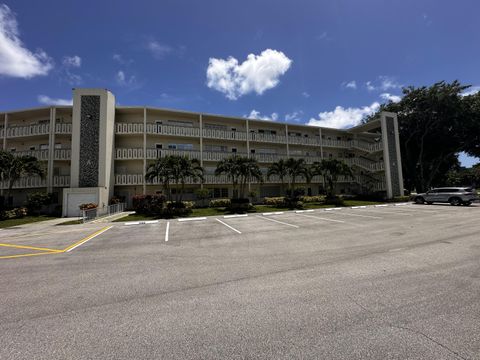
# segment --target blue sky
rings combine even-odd
[[[440,80],[451,81],[455,79],[473,86],[473,91],[480,89],[478,19],[480,4],[477,0],[454,1],[440,0],[375,0],[287,1],[277,0],[211,1],[207,0],[173,1],[62,1],[0,0],[0,110],[71,102],[71,87],[99,87],[111,89],[121,105],[146,105],[238,116],[245,116],[344,128],[359,122],[363,116],[376,110],[381,102],[399,99],[401,85],[428,85]],[[463,163],[468,165],[477,161],[462,157]]]

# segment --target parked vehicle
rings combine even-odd
[[[415,203],[420,204],[425,204],[423,203],[431,204],[435,202],[448,203],[452,205],[471,205],[472,202],[478,200],[474,189],[470,187],[446,187],[442,188],[436,188],[426,192],[427,193],[423,193],[415,195],[413,199]]]

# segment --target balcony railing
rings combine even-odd
[[[72,130],[72,124],[70,123],[56,123],[55,126],[55,133],[60,134],[71,134]]]
[[[212,129],[204,128],[203,131],[203,137],[206,138],[217,139],[230,140],[247,141],[246,132],[240,131],[230,131],[226,130]]]
[[[365,141],[359,140],[352,140],[351,142],[351,146],[352,148],[356,148],[367,152],[373,152],[382,151],[383,149],[383,144],[380,140],[380,142],[370,143]]]
[[[259,142],[263,142],[278,143],[285,144],[286,142],[286,136],[282,135],[265,134],[252,132],[250,133],[249,134],[249,139],[250,141]]]
[[[156,124],[146,124],[146,134],[156,134],[176,136],[199,137],[200,135],[200,129],[197,127],[190,127],[170,125]]]
[[[47,186],[47,178],[41,178],[37,176],[33,176],[31,177],[25,177],[21,178],[14,183],[13,189],[34,188],[43,188]],[[70,176],[53,176],[53,187],[68,187],[70,184]],[[7,181],[3,181],[5,182],[0,182],[0,187],[4,189],[8,189],[8,185]]]
[[[39,124],[23,126],[15,126],[7,127],[6,132],[7,138],[11,138],[31,136],[44,135],[48,135],[50,127],[48,123],[46,124]],[[4,130],[2,130],[0,135],[4,135]]]
[[[55,149],[54,152],[54,160],[70,160],[71,158],[71,149]]]
[[[350,158],[348,159],[344,159],[344,160],[347,164],[351,166],[355,165],[368,171],[374,172],[377,171],[383,171],[384,169],[384,163],[382,162],[376,162],[361,158]]]
[[[18,151],[11,153],[15,156],[32,156],[36,158],[37,160],[44,161],[48,160],[48,158],[49,150],[28,150],[26,151]]]

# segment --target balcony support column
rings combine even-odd
[[[50,111],[49,136],[48,150],[47,171],[47,177],[46,181],[47,189],[47,193],[51,193],[53,189],[53,173],[55,153],[55,134],[56,112],[56,108],[51,106]]]
[[[147,111],[146,107],[144,107],[143,112],[143,161],[143,170],[142,174],[143,174],[142,180],[143,190],[143,195],[146,195],[146,182],[145,178],[146,172],[146,133],[147,115]]]
[[[250,151],[249,136],[249,121],[247,117],[245,121],[246,123],[246,141],[247,153],[247,157],[251,157]],[[249,180],[248,185],[248,191],[251,192],[251,184]]]
[[[7,132],[8,120],[8,116],[7,112],[4,116],[4,128],[3,145],[3,150],[6,150],[7,148]]]
[[[288,124],[285,124],[286,143],[287,157],[288,159],[290,155],[289,150],[289,139],[288,128]]]
[[[203,119],[202,114],[199,114],[199,135],[200,153],[200,164],[203,169]],[[202,181],[200,184],[200,188],[203,189],[204,185]]]

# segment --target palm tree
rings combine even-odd
[[[158,158],[157,157],[156,161],[148,166],[146,172],[145,177],[146,181],[150,182],[154,182],[156,180],[162,184],[163,188],[166,193],[169,200],[171,201],[171,196],[170,185],[172,178],[169,168],[168,157]]]
[[[152,164],[148,167],[145,177],[147,181],[152,181],[156,179],[161,182],[167,195],[169,200],[171,201],[171,183],[175,184],[177,189],[180,185],[180,191],[176,191],[175,202],[181,202],[183,198],[186,180],[191,179],[194,183],[198,180],[203,181],[204,170],[201,166],[199,160],[195,159],[190,159],[186,156],[170,155],[162,158],[159,158]]]
[[[29,176],[39,176],[44,179],[45,173],[43,165],[34,156],[15,156],[10,152],[0,150],[0,181],[6,181],[8,185],[7,190],[7,200],[10,196],[14,183],[22,177]]]
[[[238,159],[239,157],[233,155],[219,161],[215,170],[215,175],[218,176],[225,174],[232,184],[233,194],[233,198],[237,198],[237,190],[240,174],[240,165]]]
[[[327,185],[327,198],[335,198],[335,186],[338,180],[339,176],[353,177],[353,173],[350,167],[344,162],[340,160],[336,159],[323,159],[320,163],[315,169],[319,175],[323,176]]]
[[[240,170],[240,198],[245,198],[246,187],[248,182],[255,180],[259,182],[263,182],[263,175],[258,164],[257,160],[253,158],[243,157],[238,158]]]
[[[281,195],[284,195],[285,178],[288,176],[288,171],[287,167],[286,162],[284,159],[280,159],[280,160],[271,164],[267,172],[267,179],[270,179],[272,175],[273,176],[278,176],[280,180],[281,184]]]
[[[186,156],[181,156],[173,155],[169,157],[170,159],[170,167],[172,172],[172,176],[173,180],[177,187],[180,183],[180,194],[176,193],[176,202],[182,202],[185,188],[185,184],[188,179],[192,180],[194,182],[198,181],[196,180],[204,181],[204,170],[200,163],[199,159],[190,159]]]
[[[218,162],[215,174],[217,176],[225,174],[231,181],[233,190],[233,198],[244,198],[247,184],[253,180],[262,181],[263,177],[256,159],[245,157],[232,155]]]
[[[309,175],[308,166],[303,158],[298,159],[290,158],[286,160],[287,175],[288,173],[290,180],[290,195],[292,195],[295,189],[296,181],[297,177],[302,176],[308,181]]]

